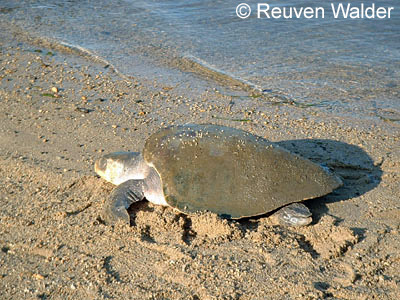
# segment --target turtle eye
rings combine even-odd
[[[107,159],[105,158],[100,158],[100,159],[96,161],[95,165],[95,169],[100,171],[105,172],[105,171],[107,167]]]

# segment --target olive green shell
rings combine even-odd
[[[184,125],[169,127],[161,130],[150,136],[145,145],[143,155],[146,162],[155,167],[161,177],[165,199],[168,204],[186,214],[207,210],[228,218],[238,218],[264,214],[290,203],[321,196],[326,194],[341,185],[341,181],[318,165],[310,161],[292,153],[262,138],[241,130],[217,125]]]

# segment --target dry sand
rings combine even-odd
[[[396,299],[400,293],[400,152],[399,123],[378,120],[339,117],[317,107],[301,107],[272,98],[250,97],[246,92],[216,85],[204,78],[196,78],[204,89],[192,93],[192,86],[171,87],[137,78],[123,78],[109,67],[61,48],[52,49],[15,39],[0,41],[0,295],[1,299],[368,299]],[[314,214],[313,224],[304,228],[285,228],[272,225],[267,217],[236,221],[223,220],[210,213],[186,216],[173,210],[142,202],[131,207],[132,225],[107,226],[102,222],[101,209],[113,186],[94,175],[93,162],[104,153],[120,150],[140,151],[146,137],[162,126],[188,122],[221,124],[246,130],[271,140],[318,163],[325,163],[344,179],[344,186],[328,196],[306,202]]]

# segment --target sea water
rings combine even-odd
[[[347,113],[361,117],[380,117],[395,122],[400,121],[400,6],[398,1],[313,1],[299,0],[263,2],[259,1],[181,0],[68,0],[56,0],[36,1],[22,0],[18,1],[0,1],[0,17],[25,30],[30,34],[47,38],[82,49],[112,64],[118,71],[127,76],[141,76],[168,82],[183,80],[174,71],[179,65],[179,59],[191,60],[205,67],[238,80],[262,93],[280,94],[299,103],[324,107],[334,112]],[[374,6],[374,18],[367,18],[365,8]],[[390,10],[390,17],[383,17],[383,11],[377,12],[378,6]],[[248,17],[242,16],[248,8],[252,11]],[[237,6],[243,2],[249,6],[242,8]],[[319,14],[310,14],[311,9]],[[267,4],[269,17],[265,12]],[[356,9],[361,17],[357,18]],[[259,12],[259,6],[265,11]]]

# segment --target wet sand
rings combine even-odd
[[[2,299],[371,299],[395,299],[400,293],[400,140],[398,123],[376,119],[354,119],[330,114],[312,106],[304,107],[274,97],[265,98],[228,86],[219,86],[203,77],[187,74],[199,82],[199,86],[169,86],[139,78],[122,77],[110,67],[62,48],[56,49],[15,36],[11,39],[2,38],[0,44],[0,170],[0,294]],[[239,221],[227,221],[209,213],[186,216],[173,210],[142,202],[131,208],[132,225],[105,226],[101,216],[101,207],[114,186],[95,176],[93,162],[105,153],[121,150],[140,151],[147,136],[162,126],[186,123],[214,123],[243,129],[279,143],[288,149],[318,163],[324,163],[343,179],[345,185],[328,196],[304,202],[313,212],[313,224],[303,228],[285,228],[273,225],[266,216]]]

